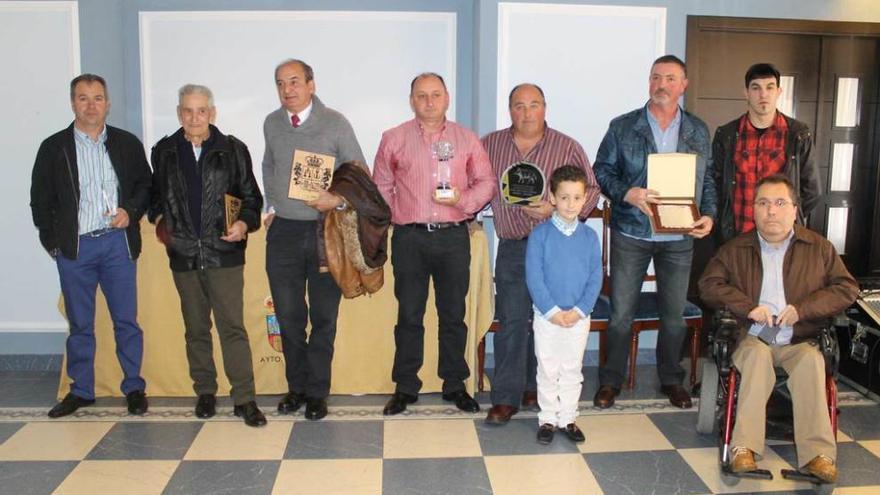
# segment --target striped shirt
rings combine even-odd
[[[87,134],[74,126],[74,139],[75,143],[80,195],[78,217],[78,231],[80,235],[97,230],[109,227],[111,217],[107,215],[108,210],[115,210],[118,204],[118,180],[107,150],[105,144],[107,137],[107,129],[105,125],[97,140],[93,141]]]
[[[446,121],[440,133],[433,136],[426,135],[418,122],[413,119],[383,133],[374,163],[373,178],[380,192],[390,207],[394,224],[454,222],[468,220],[488,203],[496,191],[496,184],[488,157],[476,135],[471,131],[451,121]],[[460,192],[460,201],[454,206],[441,205],[432,200],[437,186],[437,175],[438,161],[434,158],[431,144],[440,141],[448,141],[454,148],[453,155],[449,162],[451,173],[451,185]]]
[[[514,143],[513,127],[489,133],[482,138],[482,142],[489,155],[495,177],[500,178],[502,174],[509,166],[524,161],[534,164],[544,172],[547,182],[543,199],[549,202],[549,180],[553,171],[563,165],[574,165],[582,168],[586,171],[588,185],[586,203],[581,215],[585,217],[595,208],[599,198],[600,190],[588,159],[582,147],[572,138],[558,131],[545,127],[544,136],[524,157]],[[508,204],[496,193],[491,202],[496,232],[500,238],[513,240],[526,238],[540,221],[530,218],[522,211],[522,207]]]

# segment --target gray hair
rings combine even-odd
[[[410,95],[412,96],[414,88],[416,82],[422,79],[429,78],[437,78],[441,83],[445,91],[448,91],[444,80],[442,76],[437,73],[433,72],[423,72],[414,77],[411,82],[411,88]]]
[[[194,84],[185,84],[178,90],[179,104],[181,103],[184,97],[193,94],[199,94],[208,98],[208,107],[214,107],[214,100],[212,91],[207,86]]]
[[[305,78],[306,83],[314,79],[314,72],[311,66],[305,62],[299,59],[289,58],[279,63],[276,67],[274,72],[276,80],[278,72],[282,67],[293,64],[297,64],[301,66],[304,72]]]

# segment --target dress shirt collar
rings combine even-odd
[[[566,236],[571,236],[576,230],[578,226],[579,221],[576,219],[570,222],[561,217],[555,210],[551,217],[551,221],[556,228],[563,234]]]
[[[299,117],[299,125],[302,126],[309,117],[313,108],[314,101],[310,101],[309,105],[299,113],[294,113],[287,110],[286,111],[288,115],[288,123],[289,125],[294,114]]]
[[[93,144],[102,144],[106,141],[107,137],[107,128],[106,123],[97,137],[97,141],[93,141],[89,135],[85,132],[76,127],[76,125],[73,126],[75,137],[79,140],[84,143]]]

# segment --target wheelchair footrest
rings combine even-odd
[[[782,469],[781,472],[782,477],[788,480],[809,482],[815,484],[827,484],[827,482],[820,479],[810,474],[802,472],[798,470],[790,469]]]
[[[770,470],[763,469],[759,469],[748,471],[736,473],[730,470],[728,466],[723,466],[722,469],[725,475],[742,478],[754,479],[769,480],[773,480],[773,475]]]

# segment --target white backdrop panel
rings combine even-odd
[[[427,71],[441,73],[454,99],[448,115],[453,120],[456,72],[456,13],[318,11],[298,12],[237,12],[140,12],[142,87],[145,145],[149,148],[160,138],[175,131],[179,126],[175,112],[178,88],[185,83],[205,84],[213,90],[218,111],[217,125],[223,132],[234,134],[247,144],[253,157],[255,174],[262,186],[261,165],[264,147],[262,125],[266,115],[279,107],[273,72],[279,62],[288,58],[299,58],[310,64],[315,71],[316,93],[328,106],[342,112],[352,124],[367,160],[371,165],[383,131],[413,117],[408,103],[409,83],[416,74]]]
[[[511,88],[522,82],[534,82],[543,88],[547,99],[547,119],[551,126],[577,139],[592,160],[612,118],[644,104],[648,98],[648,79],[651,62],[665,52],[666,8],[516,3],[499,3],[498,38],[497,128],[509,127],[508,95]]]
[[[0,230],[9,236],[0,245],[0,259],[4,261],[3,282],[0,292],[0,331],[60,331],[68,327],[56,308],[60,291],[54,263],[39,243],[29,207],[31,174],[37,150],[43,139],[68,125],[73,119],[69,96],[69,82],[80,70],[77,5],[74,1],[42,2],[0,2],[0,61],[5,77],[0,78],[0,94],[8,95],[4,102],[4,118],[0,120],[0,147],[3,151],[3,165],[0,169],[0,199],[3,213],[0,217]]]

